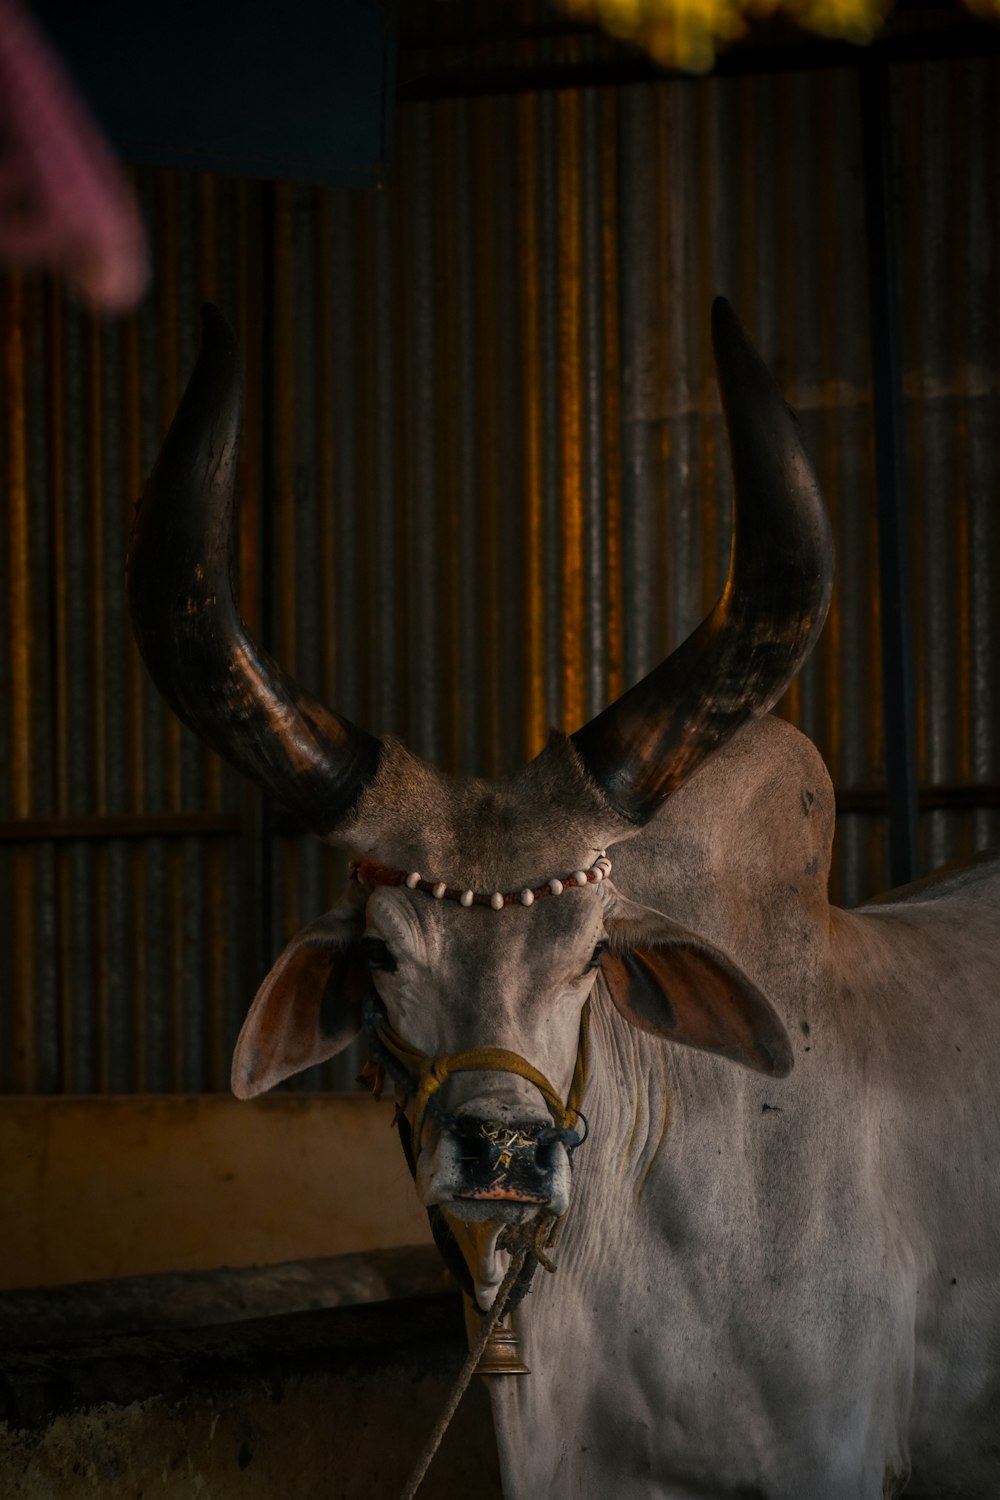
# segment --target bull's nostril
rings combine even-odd
[[[453,1128],[462,1145],[462,1160],[467,1160],[509,1166],[515,1157],[524,1160],[534,1160],[542,1154],[539,1150],[540,1139],[546,1132],[546,1126],[532,1123],[518,1124],[503,1122],[459,1119]]]

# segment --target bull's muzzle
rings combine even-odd
[[[517,1123],[462,1117],[450,1123],[448,1133],[453,1137],[455,1177],[452,1196],[458,1200],[549,1206],[556,1190],[557,1169],[564,1154],[565,1132],[537,1123]]]

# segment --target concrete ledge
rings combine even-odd
[[[140,1334],[223,1325],[291,1313],[446,1294],[455,1287],[435,1247],[421,1245],[266,1266],[117,1278],[55,1287],[0,1291],[0,1350],[45,1347],[59,1348],[115,1334]]]

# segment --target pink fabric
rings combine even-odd
[[[18,0],[0,0],[0,259],[20,265],[43,267],[62,275],[93,308],[120,313],[136,306],[149,284],[149,265],[144,231],[136,200],[109,148],[72,87],[63,68]]]

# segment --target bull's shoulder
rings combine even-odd
[[[862,912],[874,907],[879,908],[945,901],[960,895],[966,895],[977,900],[1000,899],[1000,849],[989,849],[981,852],[971,859],[946,864],[920,879],[904,886],[889,890],[871,899],[855,910]]]

